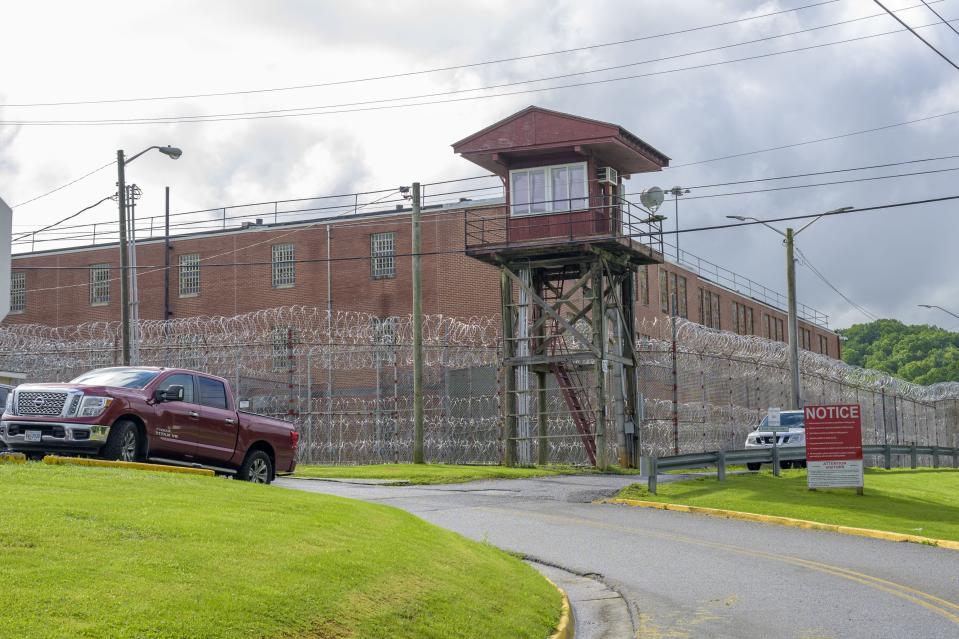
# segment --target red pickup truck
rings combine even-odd
[[[278,472],[294,471],[298,434],[291,423],[238,410],[228,380],[191,370],[142,367],[114,367],[90,371],[65,384],[38,384],[22,385],[9,395],[0,425],[0,447],[33,455],[52,453],[95,455],[108,459],[128,461],[145,461],[210,469],[256,483],[270,483]]]

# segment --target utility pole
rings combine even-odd
[[[791,227],[785,230],[785,239],[787,268],[788,320],[789,363],[791,382],[791,408],[795,410],[802,409],[802,402],[800,388],[798,329],[794,249],[794,231]]]
[[[170,303],[170,249],[171,251],[170,238],[169,218],[170,212],[170,189],[167,185],[165,188],[165,220],[164,243],[164,310],[163,319],[165,323],[171,316]]]
[[[127,245],[126,208],[125,160],[123,150],[117,150],[118,178],[119,228],[120,268],[121,340],[121,361],[124,366],[130,366],[130,322]]]
[[[424,436],[423,371],[421,273],[420,196],[420,183],[415,181],[412,185],[412,285],[413,293],[412,316],[413,348],[413,424],[414,428],[413,463],[424,464]]]

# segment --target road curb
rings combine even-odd
[[[0,452],[0,464],[4,463],[17,464],[26,464],[26,457],[23,453],[5,452]]]
[[[130,469],[205,476],[211,477],[215,476],[215,471],[207,469],[172,466],[135,462],[114,461],[86,458],[63,457],[51,455],[47,455],[43,459],[44,464],[57,465],[70,465],[94,467],[105,467]]]
[[[562,610],[561,617],[554,632],[550,635],[549,639],[574,639],[575,632],[572,611],[567,593],[549,578],[544,576],[543,578],[547,580],[562,596]]]
[[[915,535],[832,524],[786,517],[687,505],[618,498],[611,498],[599,502],[604,503],[682,512],[791,527],[824,531],[847,535],[898,542],[908,542],[954,550],[959,550],[959,541],[937,539]]]

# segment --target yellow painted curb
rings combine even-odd
[[[959,551],[959,541],[946,540],[893,532],[845,526],[786,517],[687,505],[618,498],[603,500],[601,503],[620,504],[631,506],[683,512],[792,527],[832,532],[842,534],[899,542],[909,542],[939,547]]]
[[[0,452],[0,463],[22,464],[26,464],[26,456],[22,453]]]
[[[215,477],[215,471],[207,469],[172,466],[135,462],[114,461],[86,458],[64,457],[48,455],[43,458],[43,463],[54,465],[68,465],[121,468],[165,472],[179,474],[186,474]]]
[[[574,639],[574,622],[571,608],[568,597],[565,591],[548,578],[544,577],[551,585],[558,590],[562,597],[562,609],[561,618],[554,632],[550,635],[549,639]]]

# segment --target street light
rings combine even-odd
[[[792,408],[797,410],[801,408],[798,334],[798,325],[796,293],[794,246],[794,237],[825,216],[851,210],[855,207],[847,206],[825,212],[817,216],[797,231],[789,227],[783,232],[764,221],[754,217],[727,215],[727,218],[744,222],[751,220],[761,224],[783,236],[786,249],[787,276],[789,361],[791,380],[791,390]]]
[[[937,305],[920,304],[917,306],[930,309],[937,309],[942,311],[958,319],[959,319],[959,315],[942,307]]]
[[[125,366],[130,366],[130,324],[128,263],[127,246],[125,166],[148,151],[155,149],[174,160],[182,156],[182,150],[176,147],[168,146],[152,146],[126,159],[122,149],[117,151],[119,220],[119,234],[121,277],[121,294],[120,298],[121,310],[122,352],[122,361]]]

